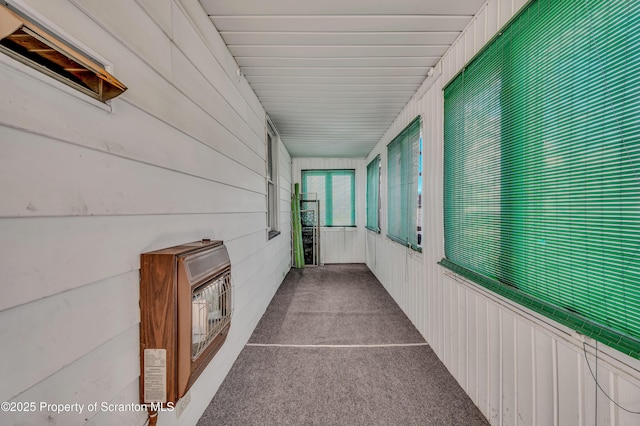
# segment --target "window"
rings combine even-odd
[[[355,170],[302,170],[302,190],[303,194],[317,194],[317,198],[320,202],[320,226],[333,227],[347,227],[356,226],[355,219]]]
[[[272,125],[268,121],[267,126],[267,159],[266,163],[267,171],[266,175],[267,185],[267,214],[268,238],[271,239],[279,234],[278,217],[278,186],[277,182],[278,178],[277,163],[277,144],[276,133]]]
[[[22,16],[0,3],[0,51],[30,67],[35,69],[95,99],[104,102],[122,94],[127,88],[99,64],[66,42],[48,32],[32,21]]]
[[[367,167],[367,187],[366,191],[367,215],[366,227],[371,230],[380,233],[380,211],[381,207],[380,198],[381,172],[380,174],[381,164],[380,156],[376,156],[369,164]]]
[[[388,175],[388,194],[387,198],[388,208],[388,223],[387,236],[394,241],[408,246],[417,251],[421,251],[422,218],[421,205],[421,165],[422,161],[421,154],[422,141],[421,132],[421,118],[418,117],[402,131],[387,147]]]
[[[617,0],[609,2],[562,2],[534,1],[445,88],[444,167],[445,258],[441,264],[498,293],[636,358],[640,358],[640,136],[640,74],[633,65],[640,56],[640,21],[630,18],[640,13],[640,3]]]

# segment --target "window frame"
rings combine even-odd
[[[597,2],[583,6],[589,10],[552,10],[555,4],[530,1],[444,88],[444,232],[446,257],[439,262],[442,266],[524,307],[640,360],[639,312],[635,287],[629,284],[637,277],[638,264],[631,245],[625,242],[637,238],[631,223],[639,219],[628,206],[639,193],[635,188],[623,187],[630,174],[625,167],[635,163],[627,145],[639,126],[608,125],[613,122],[637,123],[638,113],[623,120],[615,114],[631,114],[636,108],[627,108],[628,98],[609,94],[624,92],[621,88],[638,86],[633,69],[624,69],[628,62],[620,52],[638,52],[621,43],[597,50],[604,40],[619,38],[621,30],[634,34],[621,23],[613,33],[606,27],[618,18],[613,12],[626,13],[612,5],[605,6]],[[472,163],[477,170],[498,170],[494,202],[497,220],[488,227],[485,219],[493,214],[478,201],[479,193],[466,186],[474,178],[458,165]],[[469,223],[467,210],[483,218],[485,228],[495,228],[496,243],[478,237],[479,243],[468,242],[465,232],[475,232],[481,227]],[[497,164],[478,165],[479,157],[466,157],[470,143],[464,140],[468,134],[483,143],[484,159],[490,151]],[[540,45],[553,54],[543,55],[546,62],[536,62],[538,56],[530,55],[530,61],[522,61],[521,51],[540,51]],[[496,264],[484,258],[479,261],[471,247],[486,246]],[[576,78],[574,70],[599,69],[592,80]],[[496,111],[497,117],[483,118],[477,113],[481,102],[486,110]],[[466,188],[476,199],[457,206]],[[518,39],[519,34],[532,28],[545,28],[544,34],[532,33]],[[488,122],[500,120],[494,135],[490,135]],[[498,80],[486,77],[493,72],[490,68],[500,66]],[[607,80],[605,85],[598,80],[615,73],[617,80]],[[575,30],[589,26],[588,37]],[[591,59],[595,66],[576,66]],[[550,93],[563,93],[560,101],[551,96]],[[497,81],[494,96],[489,81]],[[617,60],[602,61],[601,54]],[[491,145],[482,141],[497,137]],[[568,43],[567,33],[577,38]],[[524,75],[542,70],[539,75]],[[456,86],[467,86],[460,92]]]
[[[320,212],[321,217],[320,223],[320,227],[349,228],[357,227],[356,218],[356,212],[357,206],[355,189],[356,173],[356,169],[307,169],[301,170],[302,192],[304,194],[309,193],[305,176],[324,176],[325,180],[325,200],[318,198],[320,201]],[[337,225],[333,224],[333,217],[328,215],[332,212],[333,198],[333,185],[329,184],[333,176],[351,176],[350,192],[351,194],[351,224],[348,225],[342,224]]]
[[[408,247],[417,252],[422,253],[422,172],[422,127],[423,123],[422,116],[418,114],[387,146],[387,192],[386,196],[387,204],[387,238],[395,242]],[[415,213],[410,215],[406,212],[407,221],[403,222],[403,210],[412,210],[415,206]],[[399,203],[390,202],[392,197],[399,197]],[[392,227],[400,230],[399,236],[391,231]],[[394,166],[393,163],[399,154],[399,164]],[[400,223],[391,224],[392,219],[399,219]],[[416,138],[409,140],[417,128]],[[398,169],[399,176],[392,175],[392,172]],[[415,232],[415,239],[411,234],[412,227]],[[406,169],[415,165],[415,170]]]
[[[377,233],[381,233],[381,214],[382,206],[381,199],[382,171],[381,156],[377,155],[367,166],[367,177],[366,200],[366,228]],[[371,203],[375,205],[375,224],[369,224]],[[373,177],[375,181],[373,183],[369,177]],[[370,168],[375,171],[370,174]],[[375,185],[373,191],[370,185]],[[371,199],[375,197],[375,201]]]
[[[270,240],[280,234],[279,227],[278,216],[279,204],[278,199],[279,190],[278,183],[279,179],[278,168],[278,137],[275,128],[269,119],[267,119],[266,128],[266,157],[265,162],[266,198],[267,208],[266,212],[267,230],[267,238]]]

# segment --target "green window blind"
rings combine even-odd
[[[303,194],[316,194],[319,201],[320,199],[320,226],[324,226],[328,227],[335,226],[343,227],[347,226],[355,226],[355,170],[302,170],[302,190]]]
[[[419,201],[419,180],[421,157],[421,118],[417,116],[387,147],[388,173],[387,179],[388,189],[387,195],[388,211],[388,223],[387,236],[391,239],[404,245],[408,245],[415,250],[421,251],[420,242],[421,205]]]
[[[640,2],[621,0],[599,1],[540,0],[531,2],[444,90],[445,257],[441,264],[505,296],[634,357],[640,358],[640,94]]]
[[[380,208],[380,176],[381,160],[379,155],[367,165],[367,174],[366,205],[367,219],[366,226],[367,228],[376,232],[380,232],[379,212]]]

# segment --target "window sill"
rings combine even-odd
[[[413,251],[417,253],[422,253],[422,248],[421,246],[411,245],[406,242],[387,234],[387,238],[392,241],[404,247],[409,248]]]
[[[640,359],[639,341],[632,337],[610,329],[603,325],[581,315],[547,301],[540,299],[517,288],[467,269],[447,259],[443,258],[438,264],[462,278],[518,305],[554,321],[585,336],[595,339],[608,346],[636,359]]]
[[[276,237],[276,236],[280,235],[281,232],[279,231],[269,231],[268,234],[268,240],[270,240]]]

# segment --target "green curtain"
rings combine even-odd
[[[366,227],[371,230],[376,232],[380,232],[379,212],[380,208],[380,170],[381,160],[379,154],[367,165],[367,178],[366,201]]]
[[[623,0],[600,1],[540,0],[531,2],[445,89],[445,198],[445,258],[441,263],[508,297],[636,358],[640,358],[640,94],[640,2]]]
[[[421,251],[418,237],[420,224],[418,220],[421,216],[418,203],[419,197],[418,181],[420,170],[419,166],[420,160],[421,118],[417,116],[387,147],[387,165],[388,172],[387,181],[388,191],[387,195],[388,217],[387,236],[391,239],[404,245],[408,245],[415,250]]]
[[[355,217],[355,170],[302,170],[302,190],[303,194],[316,194],[318,200],[320,200],[320,226],[333,227],[331,226],[348,227],[356,226]]]

